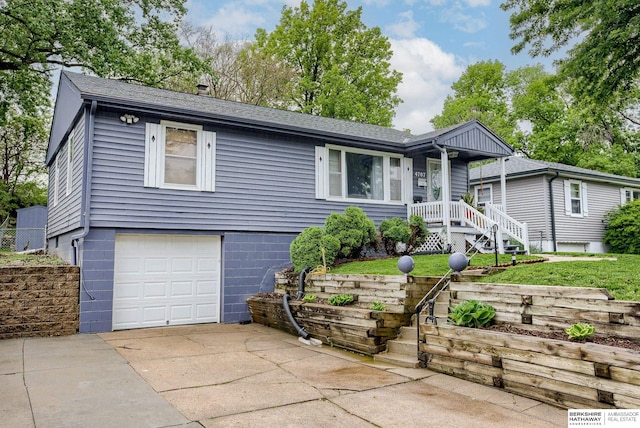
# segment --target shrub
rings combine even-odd
[[[305,302],[310,303],[312,303],[316,301],[317,300],[317,296],[308,294],[310,295],[304,295],[302,300]]]
[[[595,328],[591,325],[587,323],[576,323],[569,328],[565,329],[565,331],[571,339],[576,340],[584,340],[591,336],[595,332]]]
[[[389,255],[396,255],[407,254],[411,252],[421,245],[425,240],[429,233],[426,228],[423,218],[419,216],[411,215],[409,222],[399,217],[383,220],[379,228],[381,241],[385,252]],[[400,249],[399,243],[404,244],[404,248]]]
[[[376,238],[376,229],[373,221],[367,218],[363,210],[357,207],[350,206],[346,208],[344,214],[332,213],[328,216],[325,222],[325,233],[334,236],[340,243],[340,247],[339,254],[345,258],[356,258],[360,256],[364,250],[375,246]]]
[[[456,325],[460,325],[470,327],[483,327],[491,324],[495,316],[495,308],[489,305],[473,300],[468,300],[459,304],[452,308],[449,317],[454,321]]]
[[[383,303],[376,301],[377,302],[372,302],[370,306],[370,309],[377,311],[383,311],[387,308],[386,307]]]
[[[406,220],[398,217],[387,219],[382,221],[379,227],[380,238],[385,252],[389,255],[398,255],[404,251],[398,251],[398,244],[402,243],[406,244],[409,240],[411,235],[411,231]]]
[[[290,246],[290,257],[296,273],[307,267],[314,268],[323,264],[322,248],[325,252],[325,258],[327,265],[332,266],[340,248],[340,243],[337,238],[325,233],[321,227],[313,226],[302,231],[292,242]]]
[[[345,306],[350,304],[354,302],[354,298],[352,295],[348,294],[337,294],[329,297],[328,302],[330,305],[339,306]]]
[[[640,200],[636,200],[625,204],[607,213],[604,220],[607,225],[604,237],[604,243],[610,246],[611,252],[626,254],[640,254]]]

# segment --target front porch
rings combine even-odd
[[[416,252],[460,252],[465,253],[470,246],[477,246],[480,252],[492,252],[496,249],[500,254],[516,251],[521,247],[524,254],[529,254],[529,241],[527,224],[519,222],[506,214],[499,205],[488,204],[484,205],[484,213],[462,201],[438,201],[408,204],[407,217],[414,215],[422,217],[432,235]]]

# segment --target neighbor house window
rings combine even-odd
[[[640,200],[640,189],[628,188],[622,188],[621,191],[621,202],[622,206],[623,204],[637,200]]]
[[[588,215],[587,196],[587,186],[584,182],[576,180],[565,180],[564,184],[565,192],[565,214],[574,217],[582,217]]]
[[[478,185],[474,187],[475,193],[475,201],[477,206],[483,206],[488,203],[492,203],[493,199],[492,190],[492,184],[486,184],[482,185]]]
[[[405,201],[405,193],[410,191],[412,160],[393,154],[333,146],[316,147],[317,157],[316,171],[317,175],[317,198],[329,199],[353,200],[354,202],[360,200],[395,203],[401,203]]]
[[[203,131],[202,126],[173,122],[163,121],[159,124],[147,123],[146,130],[145,165],[145,187],[169,188],[206,191],[214,191],[215,145],[215,133]]]

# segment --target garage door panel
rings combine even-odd
[[[167,274],[170,272],[168,264],[169,260],[166,256],[161,258],[145,258],[144,263],[144,274],[157,274],[162,273]]]
[[[114,299],[138,299],[140,296],[139,292],[140,290],[137,282],[120,282],[114,289]]]
[[[155,326],[164,325],[166,322],[166,307],[164,304],[146,306],[142,307],[142,321],[145,326]]]
[[[194,266],[195,264],[193,258],[173,258],[171,261],[171,270],[174,274],[177,273],[194,273]]]
[[[181,282],[177,281],[172,281],[171,286],[170,297],[192,297],[194,294],[194,287],[192,281],[185,281]]]
[[[196,306],[196,317],[199,319],[205,319],[214,317],[218,310],[218,306],[214,304],[200,304]]]
[[[209,296],[217,294],[216,285],[216,281],[197,281],[196,286],[196,292],[198,296]]]
[[[217,273],[218,270],[219,260],[215,258],[205,257],[199,257],[197,260],[197,271],[202,272]]]
[[[143,292],[142,299],[155,298],[166,298],[167,292],[167,282],[148,282],[144,281],[146,282],[142,282],[142,286]]]
[[[220,237],[210,236],[118,234],[116,238],[116,248],[114,278],[113,330],[122,329],[219,321],[220,301]]]

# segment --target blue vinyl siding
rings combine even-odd
[[[85,126],[84,116],[81,116],[68,137],[60,148],[49,168],[48,237],[55,236],[80,227],[81,221],[82,175],[84,162]],[[67,146],[73,141],[71,172],[72,185],[70,194],[67,194]],[[53,200],[54,178],[58,173],[58,204],[53,207]]]
[[[322,224],[331,211],[341,211],[350,204],[315,200],[315,146],[324,143],[312,139],[254,132],[241,132],[228,128],[213,128],[204,123],[205,130],[216,132],[216,191],[212,193],[182,190],[143,188],[145,120],[154,120],[144,117],[135,125],[125,125],[117,119],[116,114],[99,113],[96,119],[94,143],[91,220],[92,227],[110,227],[223,231],[258,231],[296,233],[309,226]],[[407,215],[404,205],[361,204],[367,215],[378,223],[384,218]]]

